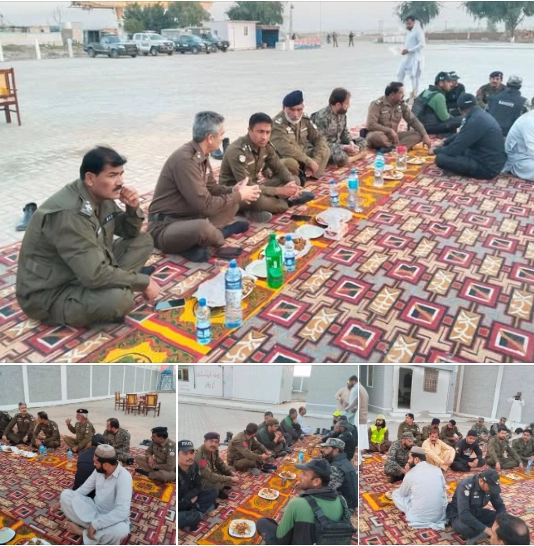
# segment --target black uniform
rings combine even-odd
[[[95,469],[94,462],[94,455],[97,448],[93,446],[83,451],[78,455],[76,472],[72,489],[76,490],[83,485]],[[87,496],[94,499],[95,495],[95,489]]]
[[[186,473],[179,467],[178,509],[179,513],[179,528],[190,527],[195,527],[200,521],[202,517],[213,505],[219,493],[218,489],[214,487],[202,489],[202,480],[198,463],[194,462]],[[190,502],[194,497],[198,497],[194,503]]]
[[[447,505],[446,516],[451,522],[454,531],[461,534],[464,539],[475,537],[484,531],[486,527],[491,528],[498,514],[507,511],[500,494],[494,495],[488,492],[487,493],[480,488],[478,475],[474,475],[460,481],[456,489],[451,502]],[[490,502],[495,509],[495,511],[483,508]]]
[[[445,94],[446,102],[448,111],[450,112],[452,116],[459,116],[460,114],[457,105],[457,101],[460,95],[466,92],[465,86],[459,82],[458,85],[450,91]]]
[[[495,118],[502,130],[504,136],[506,136],[513,124],[520,116],[528,111],[528,105],[527,98],[523,97],[519,89],[511,87],[506,87],[506,89],[499,94],[491,95],[488,102],[487,111]]]
[[[340,453],[334,457],[331,466],[336,467],[342,472],[344,477],[341,485],[337,487],[337,491],[342,494],[347,502],[348,507],[352,510],[356,510],[358,503],[358,476],[354,466],[346,453]]]
[[[435,164],[442,169],[461,175],[481,179],[492,179],[500,173],[506,162],[506,156],[501,128],[495,119],[489,114],[476,105],[467,115],[458,133],[447,139],[442,147],[436,149]]]
[[[486,462],[482,455],[478,442],[477,440],[472,445],[467,444],[466,439],[462,437],[455,445],[456,454],[453,462],[451,465],[451,470],[462,472],[467,472],[471,471],[471,467],[467,464],[472,461],[471,456],[474,451],[478,460],[477,468],[484,466]]]
[[[1,411],[0,412],[0,439],[3,434],[5,429],[12,419],[12,418],[9,413]]]

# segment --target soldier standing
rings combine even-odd
[[[218,448],[220,440],[220,435],[215,432],[209,432],[204,435],[204,444],[195,451],[195,462],[199,465],[202,478],[202,487],[207,488],[215,487],[219,491],[218,498],[224,499],[228,499],[228,495],[224,489],[230,489],[232,485],[239,483],[240,479],[234,471],[220,457]]]
[[[38,423],[33,432],[32,439],[32,446],[39,448],[41,444],[48,448],[58,448],[60,445],[60,437],[58,425],[55,421],[49,419],[46,412],[40,411],[42,412],[38,412]]]
[[[2,439],[5,441],[9,440],[13,446],[21,443],[30,445],[35,424],[33,416],[27,412],[27,405],[21,401],[19,404],[19,412],[11,420],[6,427]],[[14,433],[12,430],[15,425],[17,426],[17,433]]]
[[[405,415],[405,421],[400,424],[398,428],[397,439],[400,439],[405,432],[411,432],[415,439],[415,445],[421,448],[422,444],[421,432],[418,425],[414,421],[414,414],[410,413]]]
[[[146,455],[136,456],[135,461],[140,468],[134,471],[145,476],[152,480],[156,480],[165,483],[176,482],[176,446],[175,442],[168,438],[167,427],[156,427],[152,429],[152,443],[146,451]]]
[[[482,86],[477,90],[476,95],[476,99],[477,103],[481,108],[485,108],[488,104],[490,96],[497,94],[504,90],[506,86],[502,83],[503,81],[503,73],[500,71],[493,71],[489,76],[489,83]]]
[[[89,448],[91,444],[91,437],[95,434],[95,430],[92,424],[88,419],[88,410],[84,409],[78,409],[76,413],[76,425],[72,427],[70,418],[65,420],[66,423],[70,431],[76,435],[75,438],[68,436],[64,436],[64,442],[73,450],[71,451],[79,453]]]
[[[245,430],[235,435],[229,444],[227,458],[228,464],[239,470],[247,470],[254,475],[259,475],[261,470],[257,467],[259,463],[263,463],[263,470],[274,469],[272,465],[266,465],[265,462],[271,458],[272,453],[254,438],[258,431],[258,426],[254,423],[249,423]]]
[[[304,115],[304,104],[302,91],[296,90],[285,96],[283,100],[283,109],[274,119],[271,141],[284,164],[292,174],[299,176],[302,185],[304,185],[306,177],[321,178],[330,156],[330,152],[326,140],[308,116]]]
[[[131,464],[135,461],[130,456],[130,433],[125,429],[120,427],[119,422],[116,418],[109,418],[106,423],[106,429],[103,434],[108,444],[113,446],[116,453],[117,459],[123,463]]]
[[[339,47],[338,44],[338,35],[336,31],[335,30],[332,34],[333,47]]]
[[[503,469],[511,469],[519,466],[519,469],[523,469],[523,464],[521,458],[514,449],[507,438],[507,429],[503,426],[499,426],[497,435],[491,438],[489,442],[486,457],[486,464],[491,467],[494,467],[499,473]]]
[[[354,33],[351,31],[350,30],[349,36],[349,40],[348,47],[354,47]]]
[[[405,475],[410,469],[408,462],[410,450],[413,446],[415,439],[411,432],[405,432],[400,439],[393,442],[389,451],[388,456],[384,465],[384,471],[387,476],[391,477],[391,483],[403,480]]]

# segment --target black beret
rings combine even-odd
[[[78,409],[76,412],[76,413],[81,414],[88,414],[88,410],[84,409]]]
[[[299,105],[303,103],[303,95],[302,91],[298,90],[295,90],[284,97],[283,102],[283,106],[286,107],[293,107]]]
[[[156,427],[150,430],[152,431],[150,432],[155,433],[166,433],[167,431],[167,427]]]
[[[220,440],[220,434],[219,434],[215,432],[209,432],[204,435],[204,439],[207,440],[216,439]]]

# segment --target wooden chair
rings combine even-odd
[[[21,125],[20,112],[18,101],[17,89],[16,89],[14,69],[10,68],[11,69],[0,69],[0,110],[4,109],[7,123],[11,123],[11,112],[16,114],[19,126]]]
[[[124,409],[126,401],[126,398],[121,398],[121,393],[118,391],[116,391],[115,394],[115,409]]]
[[[144,415],[146,416],[148,413],[148,411],[154,411],[154,419],[156,416],[156,411],[159,418],[160,412],[161,402],[158,403],[158,394],[146,394],[146,401],[144,407]]]
[[[140,405],[139,403],[137,394],[128,393],[126,394],[125,413],[136,412],[140,413]]]

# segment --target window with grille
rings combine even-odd
[[[189,376],[188,378],[189,373],[189,369],[186,367],[179,367],[178,370],[178,380],[187,381],[189,381]]]
[[[436,393],[437,391],[438,380],[439,374],[439,370],[434,369],[430,368],[425,368],[424,379],[424,392]]]
[[[248,26],[244,26],[244,36],[248,36]]]
[[[374,366],[372,365],[368,365],[367,368],[368,371],[367,376],[367,387],[373,387],[374,373]]]

